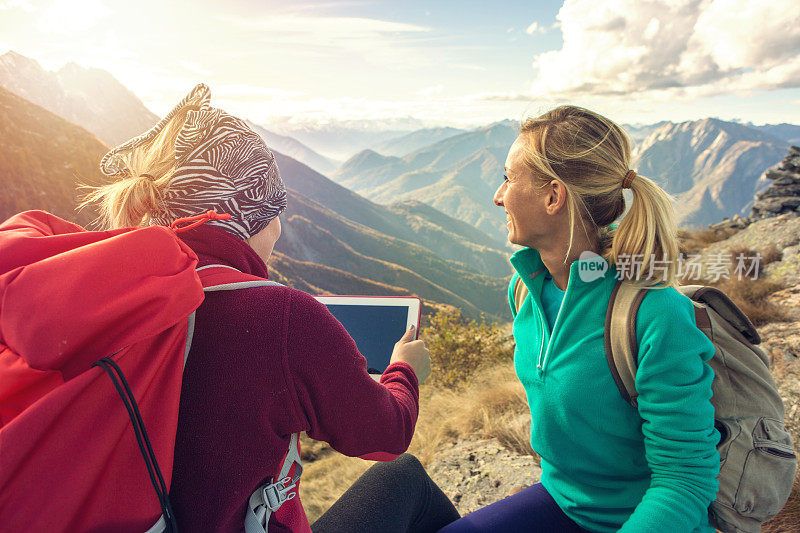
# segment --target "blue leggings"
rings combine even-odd
[[[465,533],[501,531],[505,533],[524,532],[582,533],[586,532],[566,515],[540,482],[511,496],[480,509],[453,522],[441,529],[439,533]]]

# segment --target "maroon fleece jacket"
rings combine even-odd
[[[325,441],[338,451],[352,457],[376,452],[403,453],[411,441],[418,413],[418,383],[412,368],[404,363],[391,364],[377,384],[368,374],[366,362],[341,324],[309,294],[291,288],[270,286],[208,293],[196,314],[196,326],[183,378],[170,498],[182,531],[234,532],[243,530],[246,503],[252,491],[278,473],[280,462],[288,448],[291,434],[304,431],[313,439]],[[181,233],[182,239],[199,255],[199,266],[222,263],[254,276],[267,277],[266,265],[245,242],[222,229],[206,225]],[[270,519],[269,531],[308,531],[309,527],[299,497],[285,503]]]

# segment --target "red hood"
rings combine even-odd
[[[5,344],[35,370],[60,370],[66,380],[85,370],[100,357],[110,355],[129,345],[163,331],[195,310],[203,300],[203,291],[195,270],[197,256],[169,228],[158,226],[137,230],[123,229],[104,232],[90,232],[42,211],[29,211],[14,216],[0,225],[0,344]]]

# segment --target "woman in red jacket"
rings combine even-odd
[[[368,375],[366,361],[340,323],[323,306],[305,292],[278,285],[209,292],[196,314],[195,330],[183,377],[170,497],[180,528],[189,531],[241,531],[253,491],[277,475],[285,455],[295,451],[291,435],[304,431],[346,455],[387,460],[404,453],[411,441],[418,413],[418,385],[431,372],[428,351],[411,330],[396,344],[390,364],[377,383]],[[231,216],[226,220],[210,215],[205,223],[179,234],[199,257],[199,275],[216,275],[233,282],[267,278],[266,263],[282,230],[278,216],[286,207],[286,193],[272,153],[243,121],[209,105],[209,88],[200,84],[150,131],[108,152],[100,165],[105,174],[120,178],[90,195],[110,227],[169,225],[179,219],[212,211]],[[405,456],[394,463],[376,465],[314,529],[333,530],[346,522],[348,530],[435,530],[459,516],[414,458]],[[279,487],[284,502],[266,519],[268,531],[307,531],[310,527],[291,480]],[[392,468],[400,468],[407,479],[404,508],[387,495],[399,491]],[[364,499],[380,497],[381,490],[387,491],[382,511]],[[431,497],[447,504],[428,505]],[[423,513],[429,507],[437,513]]]

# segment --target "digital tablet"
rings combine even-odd
[[[345,328],[356,343],[358,350],[367,360],[367,365],[370,373],[380,375],[387,368],[395,344],[412,325],[416,327],[418,332],[421,308],[421,300],[416,297],[338,296],[314,296],[317,300],[326,305],[329,310]]]

